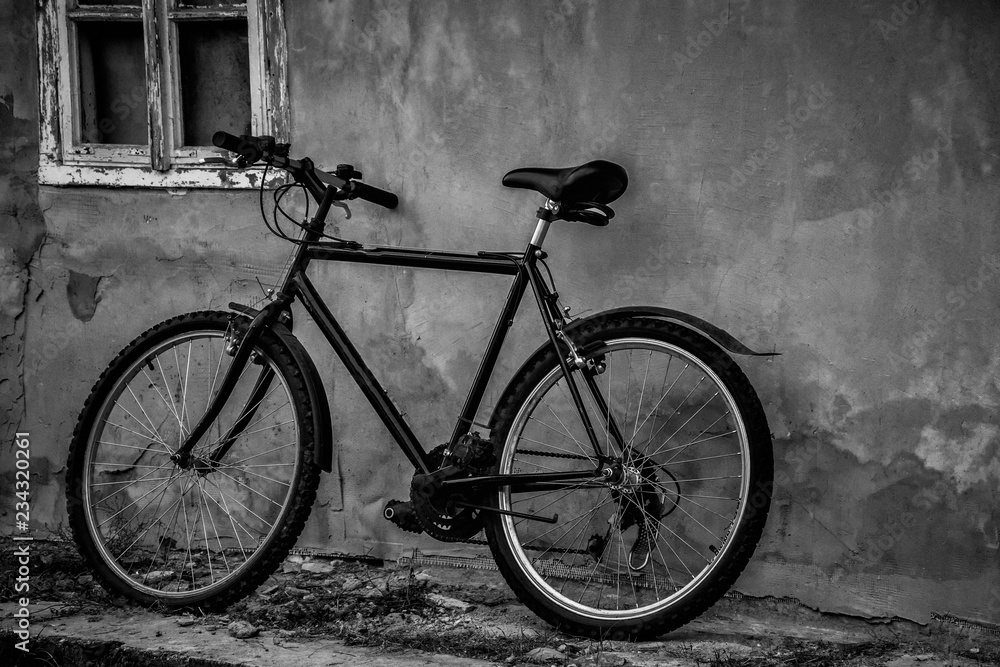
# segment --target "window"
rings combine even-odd
[[[287,142],[288,108],[285,79],[286,49],[281,0],[41,0],[39,15],[39,43],[42,131],[39,180],[43,184],[161,187],[257,187],[262,170],[235,171],[202,161],[218,154],[211,143],[211,135],[220,128],[235,134],[269,134]]]

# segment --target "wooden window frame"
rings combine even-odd
[[[188,20],[217,20],[247,18],[251,96],[251,133],[275,136],[279,142],[288,142],[287,47],[282,0],[246,0],[245,7],[178,8],[178,0],[141,0],[141,7],[90,5],[78,8],[75,0],[40,0],[38,15],[41,137],[38,182],[51,185],[92,185],[118,187],[209,188],[258,188],[264,171],[259,168],[240,170],[200,162],[218,153],[211,147],[181,146],[180,74],[177,56],[177,22]],[[80,143],[80,116],[76,32],[74,22],[78,20],[134,20],[142,21],[146,59],[146,100],[149,122],[149,143],[145,145]],[[277,183],[283,175],[272,172]]]

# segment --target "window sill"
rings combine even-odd
[[[161,172],[145,167],[109,165],[105,166],[83,165],[71,165],[43,162],[39,165],[38,180],[41,185],[70,186],[94,186],[124,188],[196,188],[255,189],[260,188],[265,169],[258,167],[242,170],[222,168],[176,168]],[[286,174],[282,171],[270,170],[265,187],[270,188],[286,182]]]

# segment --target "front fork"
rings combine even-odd
[[[269,365],[264,365],[239,415],[207,457],[192,457],[193,448],[207,432],[230,398],[247,365],[256,361],[254,349],[264,329],[275,323],[291,299],[279,297],[258,312],[241,336],[233,318],[230,331],[233,339],[227,341],[226,353],[232,356],[233,360],[208,408],[171,458],[181,468],[189,468],[197,464],[211,468],[215,467],[252,420],[258,407],[266,396],[274,377],[274,372]]]

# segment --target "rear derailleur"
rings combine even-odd
[[[414,533],[426,532],[430,536],[442,541],[462,541],[470,538],[480,531],[483,525],[483,512],[477,508],[466,507],[467,504],[481,504],[481,498],[470,498],[464,493],[450,492],[442,485],[442,481],[486,473],[495,461],[492,443],[482,438],[476,432],[462,437],[454,447],[442,445],[429,452],[432,472],[424,474],[415,474],[411,482],[410,501],[391,500],[384,508],[384,517],[402,529]]]
[[[607,478],[611,496],[617,506],[617,512],[608,519],[608,529],[604,535],[594,534],[588,539],[587,550],[595,562],[600,562],[612,538],[612,533],[617,531],[622,536],[630,527],[637,526],[638,530],[627,559],[629,567],[635,574],[645,569],[651,561],[661,522],[677,508],[681,497],[680,486],[672,473],[668,469],[657,467],[650,458],[641,458],[628,467],[619,462],[610,468],[612,474]],[[658,471],[669,479],[663,481],[658,478]]]

